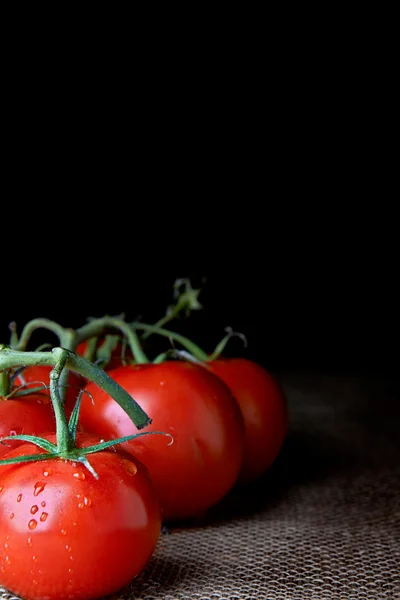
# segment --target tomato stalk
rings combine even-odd
[[[170,339],[179,343],[187,350],[197,359],[204,362],[209,360],[209,355],[205,352],[196,344],[187,338],[180,334],[175,332],[152,325],[148,325],[140,322],[132,322],[131,327],[135,330],[150,332],[162,336],[166,337]]]

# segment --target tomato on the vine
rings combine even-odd
[[[25,367],[15,379],[14,384],[15,387],[24,385],[25,388],[33,387],[38,387],[42,384],[49,386],[50,378],[49,378],[52,367],[42,365]],[[68,379],[68,386],[65,395],[65,404],[67,413],[72,410],[81,389],[84,385],[83,379],[77,374],[73,372],[69,372]]]
[[[223,380],[228,385],[239,405],[245,422],[245,437],[244,458],[239,478],[240,482],[248,482],[255,479],[267,470],[275,460],[284,442],[287,433],[288,423],[288,417],[286,401],[283,391],[274,377],[260,365],[250,360],[242,358],[234,358],[230,359],[218,359],[207,363],[207,368]]]
[[[0,397],[0,438],[6,436],[23,434],[36,435],[43,433],[55,432],[56,427],[53,408],[49,396],[38,394],[31,394],[31,395],[18,398],[6,398]],[[8,440],[0,444],[0,459],[13,448],[20,446],[22,442],[18,440]]]
[[[169,521],[194,517],[201,514],[224,497],[235,484],[241,466],[243,454],[244,430],[243,420],[238,406],[227,386],[217,377],[201,367],[178,361],[168,361],[161,364],[145,364],[123,367],[110,371],[109,375],[127,391],[141,406],[153,421],[146,431],[158,430],[171,434],[174,440],[168,447],[165,436],[150,435],[122,444],[122,448],[139,458],[148,468],[162,502],[164,518]],[[80,418],[83,428],[107,439],[133,434],[137,431],[130,419],[110,396],[92,383],[85,388],[92,394],[93,402],[86,394],[82,399]]]
[[[159,502],[147,470],[138,460],[129,459],[110,449],[88,455],[88,460],[98,475],[98,480],[82,464],[59,458],[19,464],[0,465],[0,579],[2,584],[28,600],[62,600],[66,599],[87,600],[102,597],[115,592],[130,582],[144,567],[154,551],[161,529],[161,511]],[[43,450],[32,444],[25,444],[7,454],[6,458],[43,453]],[[97,443],[99,439],[92,436],[77,434],[77,447],[86,447]],[[45,436],[54,443],[55,436]]]

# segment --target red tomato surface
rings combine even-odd
[[[17,399],[8,399],[0,397],[0,438],[6,436],[20,434],[38,435],[42,433],[46,433],[55,432],[55,418],[51,402],[49,397],[37,393]],[[16,440],[7,440],[0,444],[0,458],[7,453],[13,448],[20,446],[23,442]]]
[[[282,446],[287,433],[288,419],[286,401],[282,389],[272,375],[255,362],[241,358],[219,359],[209,363],[208,368],[229,386],[240,407],[245,422],[245,442],[244,459],[240,474],[239,481],[244,483],[255,479],[268,469],[275,460]]]
[[[154,435],[144,436],[121,446],[140,459],[148,468],[160,497],[166,521],[193,517],[201,514],[224,497],[236,481],[242,463],[244,434],[243,420],[237,404],[227,386],[217,377],[200,367],[185,363],[172,361],[156,365],[138,365],[118,368],[109,373],[141,406],[154,422],[144,431],[162,431],[173,435],[174,443],[168,447],[170,440],[167,436]],[[88,384],[87,388],[94,399],[94,405],[85,394],[82,399],[81,422],[83,428],[107,439],[128,435],[138,431],[127,415],[111,397],[93,384]]]
[[[50,382],[49,375],[53,367],[51,367],[40,365],[25,368],[17,378],[15,379],[14,386],[17,387],[25,383],[31,384],[26,387],[39,387],[42,383],[49,386]],[[67,413],[71,411],[76,401],[80,390],[84,385],[83,379],[77,374],[73,372],[69,372],[68,386],[67,388],[65,401]]]
[[[0,578],[1,584],[27,600],[91,600],[115,592],[128,583],[143,569],[154,551],[161,529],[161,508],[147,470],[138,460],[128,459],[113,451],[101,451],[87,457],[99,476],[97,480],[82,464],[57,459],[14,465],[0,465]],[[32,444],[25,444],[7,454],[8,457],[44,452]],[[78,435],[78,445],[89,445],[99,441],[97,437]]]

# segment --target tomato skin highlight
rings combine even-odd
[[[238,482],[246,483],[256,479],[270,467],[277,457],[286,437],[288,426],[288,416],[286,400],[282,389],[273,376],[261,366],[253,361],[241,358],[233,358],[229,359],[218,359],[207,364],[207,368],[223,380],[231,390],[239,405],[244,418],[245,428],[245,441],[244,458]]]
[[[117,591],[130,582],[144,568],[154,551],[161,528],[161,507],[147,470],[139,461],[125,458],[116,452],[107,450],[88,455],[88,459],[98,474],[98,480],[81,464],[59,459],[14,465],[0,466],[0,580],[4,586],[27,600],[63,600],[71,597],[77,600],[92,600]],[[7,457],[44,452],[31,444],[25,444],[7,454]],[[78,446],[93,444],[100,440],[96,437],[78,434]]]
[[[187,519],[202,514],[226,495],[236,482],[243,458],[244,426],[240,411],[228,387],[217,377],[200,367],[177,361],[169,361],[156,365],[152,364],[120,367],[108,373],[142,406],[153,422],[145,431],[161,431],[171,434],[175,441],[170,445],[169,437],[158,435],[144,436],[121,445],[123,449],[137,457],[147,466],[162,503],[164,519],[168,521]],[[135,426],[112,398],[93,384],[88,384],[87,388],[94,400],[94,405],[87,396],[83,395],[80,415],[82,427],[107,439],[131,434],[137,431]]]
[[[0,438],[11,435],[20,434],[38,435],[44,433],[55,432],[56,428],[55,419],[50,397],[37,394],[33,394],[28,396],[17,399],[0,399]],[[4,443],[0,443],[0,459],[12,449],[17,447],[24,443],[17,440],[5,440]]]

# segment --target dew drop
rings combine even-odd
[[[84,504],[86,507],[90,507],[92,503],[92,501],[90,497],[88,497],[84,496],[83,500]]]
[[[43,476],[46,477],[50,476],[53,472],[51,468],[50,467],[43,470]]]
[[[33,543],[32,542],[32,538],[29,537],[27,541],[29,547],[32,547]]]
[[[9,517],[11,519],[15,518],[14,517],[14,513],[11,513]]]
[[[38,583],[36,580],[32,580],[32,583],[35,587]]]
[[[85,505],[84,504],[83,502],[79,502],[78,504],[78,508],[81,509],[83,509]]]
[[[30,513],[33,514],[34,514],[39,510],[37,505],[33,505],[30,510]]]
[[[4,547],[6,550],[9,546],[8,543],[4,543]]]
[[[33,562],[37,562],[37,560],[38,560],[36,556],[32,556],[32,560]]]
[[[41,504],[42,507],[45,507],[46,506],[46,502],[44,501],[42,501]]]
[[[65,547],[65,548],[67,552],[71,552],[71,546],[67,544]]]
[[[68,571],[68,573],[72,574],[73,573],[73,569],[71,568],[69,568]]]
[[[74,477],[79,480],[85,480],[85,474],[82,472],[77,472],[73,474]]]
[[[37,496],[45,489],[46,483],[41,482],[37,482],[34,487],[34,496]]]
[[[5,561],[7,565],[11,565],[12,562],[9,556],[6,556],[5,559]]]
[[[4,573],[5,571],[4,567],[2,566],[1,565],[0,572]]]
[[[78,524],[76,522],[72,522],[72,525],[75,526]]]
[[[4,488],[2,487],[4,486],[0,486],[0,494],[2,492]]]
[[[68,558],[72,561],[74,560],[74,557],[72,555]]]
[[[61,533],[64,537],[66,535],[67,531],[65,529],[61,529]]]
[[[76,468],[77,464],[75,461],[72,461],[71,464],[73,468]]]
[[[128,460],[124,459],[123,461],[124,467],[127,473],[132,476],[136,474],[137,473],[137,469],[136,465],[132,462]]]
[[[20,493],[17,497],[17,502],[20,502],[22,498],[22,494]]]
[[[43,511],[40,517],[40,521],[42,522],[46,521],[47,517],[48,517],[48,513],[44,512]]]
[[[37,521],[35,519],[31,519],[28,524],[28,528],[31,530],[34,530],[35,529],[37,525]]]

